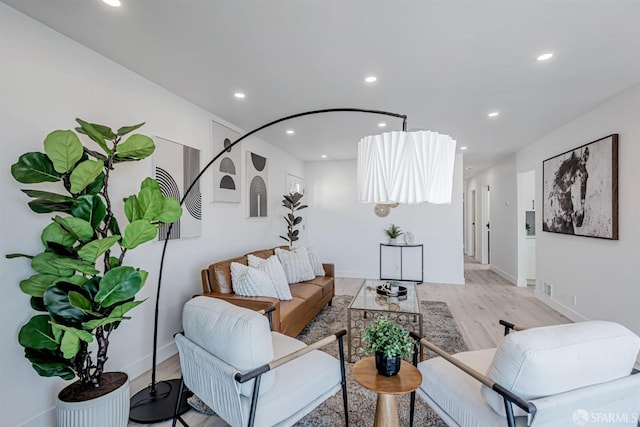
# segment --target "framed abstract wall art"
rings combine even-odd
[[[161,188],[163,195],[173,197],[180,202],[186,190],[200,171],[200,150],[158,137],[155,137],[156,150],[153,155],[153,162],[154,176]],[[201,197],[200,186],[197,182],[183,205],[184,212],[180,220],[174,224],[169,239],[178,239],[188,237],[196,237],[201,235]],[[159,240],[164,240],[169,226],[164,224],[159,230]]]
[[[543,162],[543,230],[549,232],[614,240],[618,240],[618,134],[613,134],[548,159]]]
[[[240,203],[241,199],[241,148],[242,142],[225,151],[224,155],[212,166],[212,177],[213,181],[212,202]],[[239,133],[214,121],[212,123],[212,156],[216,155],[224,149],[228,147],[241,136]]]
[[[246,180],[248,187],[248,218],[267,217],[268,195],[268,177],[267,158],[248,151],[246,153]]]

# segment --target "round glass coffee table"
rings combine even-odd
[[[377,393],[377,400],[375,416],[374,427],[399,427],[399,419],[397,407],[397,400],[396,396],[412,392],[419,388],[422,381],[422,376],[419,370],[414,366],[402,359],[401,368],[397,375],[389,377],[378,374],[375,365],[375,357],[366,357],[355,363],[352,369],[352,373],[357,382],[366,388]]]

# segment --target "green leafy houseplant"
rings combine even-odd
[[[123,264],[127,252],[155,238],[160,225],[177,221],[183,212],[178,200],[163,196],[158,183],[149,177],[142,182],[138,193],[124,199],[124,211],[128,224],[122,230],[114,214],[112,201],[109,195],[109,180],[117,164],[148,158],[156,148],[150,137],[139,134],[129,134],[144,124],[122,127],[114,132],[109,127],[76,119],[80,126],[76,128],[77,133],[85,135],[98,145],[98,152],[83,145],[78,135],[70,130],[55,130],[44,139],[44,152],[30,152],[23,154],[11,168],[13,178],[23,184],[56,183],[65,194],[40,190],[21,190],[32,199],[28,204],[35,213],[52,214],[52,220],[41,232],[42,252],[36,255],[10,254],[6,258],[27,257],[35,274],[20,282],[20,289],[31,297],[31,306],[37,313],[19,331],[18,341],[25,349],[25,355],[40,376],[58,376],[66,380],[78,378],[83,389],[99,388],[107,358],[110,334],[127,318],[126,313],[144,301],[135,300],[135,296],[145,283],[148,272]]]
[[[384,231],[389,238],[394,239],[395,239],[404,234],[399,227],[394,224],[392,224],[389,228],[384,230]]]
[[[288,209],[289,213],[283,217],[287,225],[287,236],[278,236],[285,240],[292,246],[295,241],[299,240],[299,230],[295,230],[294,227],[302,222],[302,217],[294,215],[298,211],[308,207],[307,205],[302,205],[300,201],[304,195],[297,192],[283,195],[282,206]]]
[[[370,324],[364,329],[363,338],[363,350],[366,354],[381,353],[386,357],[393,357],[398,356],[403,357],[409,361],[415,341],[411,338],[407,329],[401,327],[396,323],[383,316],[379,316],[374,322]]]

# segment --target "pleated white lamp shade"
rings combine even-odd
[[[415,204],[425,202],[444,204],[451,202],[456,143],[450,136],[428,131],[414,131],[410,132],[390,132],[363,138],[358,145],[357,170],[357,183],[359,201],[365,203],[398,203]]]

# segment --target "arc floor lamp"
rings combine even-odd
[[[196,184],[208,169],[223,155],[243,140],[260,131],[282,122],[305,116],[339,112],[353,112],[384,115],[402,119],[402,132],[390,132],[363,138],[358,144],[358,194],[360,202],[369,203],[449,203],[451,199],[452,182],[456,142],[450,136],[428,131],[406,131],[407,116],[386,111],[356,108],[330,108],[299,113],[280,118],[258,127],[242,136],[214,156],[201,170],[187,189],[180,201],[182,205]],[[156,381],[156,369],[159,305],[165,256],[173,223],[167,229],[163,246],[157,283],[155,307],[151,384],[134,395],[130,401],[130,419],[135,422],[147,424],[163,421],[173,417],[175,406],[179,391],[180,379]],[[189,408],[185,397],[181,405],[180,414],[186,412]]]

